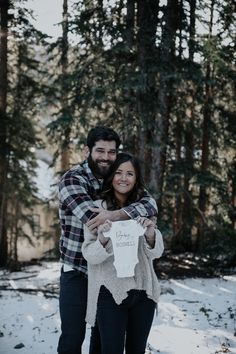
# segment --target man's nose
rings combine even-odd
[[[103,155],[102,156],[104,160],[109,160],[109,153],[107,152],[103,152]]]

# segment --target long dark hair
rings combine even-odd
[[[125,206],[138,201],[143,197],[145,188],[140,165],[139,160],[134,156],[128,153],[123,152],[118,154],[117,153],[117,157],[115,161],[111,166],[109,170],[108,174],[105,180],[104,179],[103,189],[101,194],[101,198],[106,201],[108,210],[112,210],[119,209],[120,207],[115,197],[114,190],[112,184],[113,179],[117,170],[121,164],[130,161],[135,170],[136,180],[135,186],[128,196],[126,201]]]

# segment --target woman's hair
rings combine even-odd
[[[123,152],[118,154],[117,153],[117,157],[115,161],[111,166],[109,170],[108,174],[104,182],[103,189],[101,195],[102,199],[106,201],[108,210],[112,210],[119,209],[120,207],[115,197],[114,190],[112,184],[113,179],[117,170],[121,164],[125,163],[130,161],[135,171],[136,178],[136,182],[134,187],[128,196],[125,205],[128,205],[134,202],[138,201],[143,197],[145,188],[140,165],[139,160],[134,156],[128,153]]]

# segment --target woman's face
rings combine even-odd
[[[116,171],[112,181],[112,184],[116,197],[123,196],[128,195],[132,190],[133,189],[136,182],[136,175],[135,170],[131,162],[129,161],[128,161],[121,164]]]

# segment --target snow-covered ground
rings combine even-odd
[[[149,338],[149,344],[147,353],[176,354],[207,354],[236,353],[236,275],[212,279],[192,278],[180,280],[162,280],[161,285],[164,293],[160,298],[158,316],[155,317]],[[29,354],[51,354],[55,353],[60,330],[60,322],[58,308],[58,294],[53,294],[53,290],[58,289],[59,271],[59,263],[45,263],[40,266],[29,266],[22,272],[9,273],[4,270],[0,271],[0,354],[12,354],[16,353]],[[88,329],[83,349],[83,354],[88,354],[88,348],[90,329]],[[32,293],[23,293],[26,288],[31,289]],[[37,288],[42,288],[42,292],[33,292]],[[13,290],[1,290],[7,287]]]

